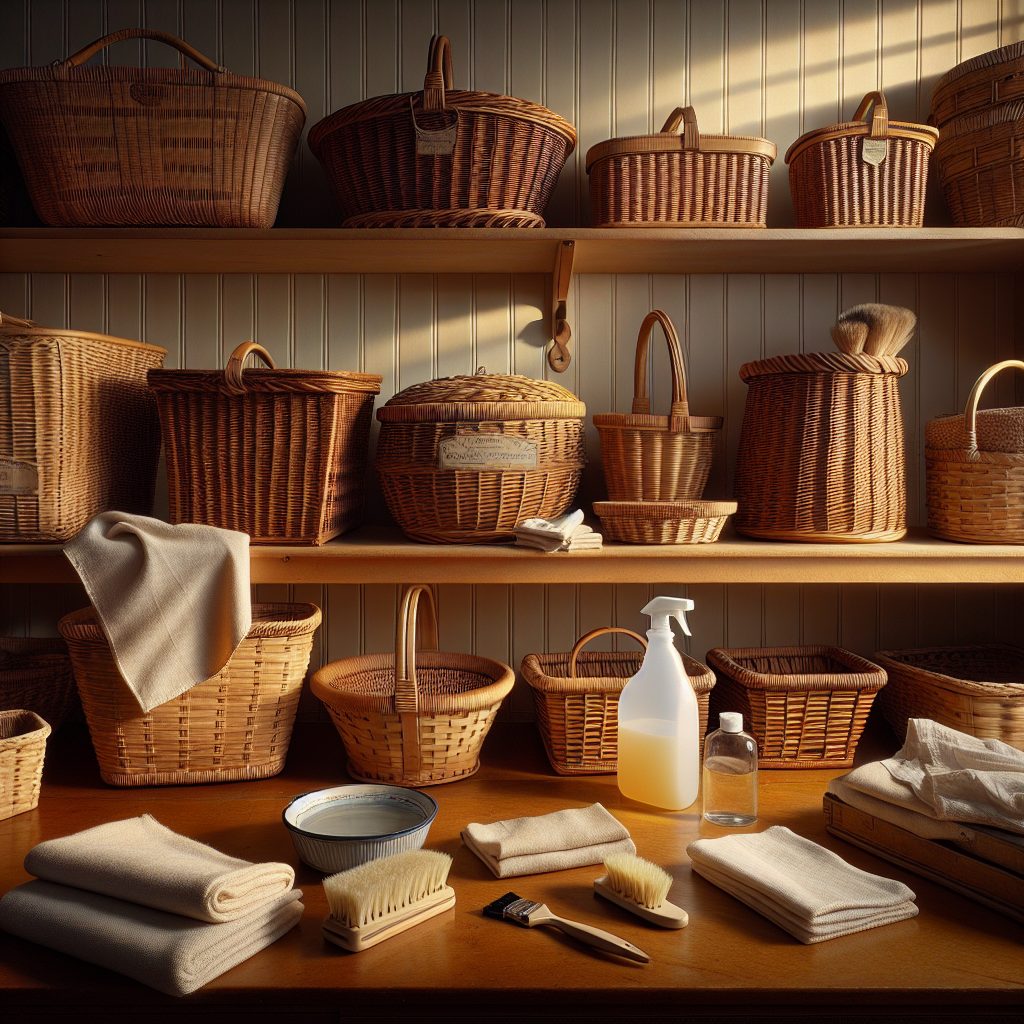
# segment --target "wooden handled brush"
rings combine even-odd
[[[685,927],[688,923],[688,913],[666,899],[673,880],[671,876],[659,866],[633,854],[623,853],[609,856],[603,863],[607,874],[594,881],[594,893],[648,921],[663,927],[676,929]]]

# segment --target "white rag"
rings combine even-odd
[[[202,921],[217,923],[239,919],[292,889],[295,871],[289,864],[270,862],[257,864],[230,856],[167,828],[148,815],[104,824],[36,845],[25,858],[25,870],[39,878]]]
[[[108,641],[118,670],[145,712],[157,707],[220,672],[247,633],[251,624],[248,535],[199,524],[171,525],[152,518],[111,511],[95,516],[63,550],[80,577]]]
[[[550,520],[536,518],[526,519],[514,528],[515,542],[517,546],[527,547],[549,553],[560,551],[594,550],[602,548],[603,538],[590,527],[583,524],[584,514],[582,510],[577,510],[559,518]]]
[[[762,832],[696,840],[687,847],[693,870],[774,922],[804,943],[814,943],[913,917],[918,913],[914,893],[903,883],[856,869],[834,853],[782,826],[773,826]]]

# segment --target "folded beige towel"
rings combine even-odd
[[[612,853],[635,853],[636,849],[626,829],[598,802],[587,807],[567,809],[543,815],[503,820],[488,824],[470,823],[461,834],[463,841],[490,869],[498,878],[560,870],[599,863]]]
[[[557,537],[545,538],[524,533],[517,529],[515,533],[515,542],[516,546],[528,547],[548,553],[559,551],[598,550],[603,546],[603,537],[588,526],[578,526],[567,538],[563,539]]]
[[[291,890],[248,915],[234,921],[217,924],[203,923],[98,894],[36,879],[10,891],[0,900],[0,927],[14,935],[126,975],[169,995],[182,996],[194,991],[276,941],[299,922],[303,911],[300,890]]]
[[[106,636],[119,672],[146,712],[220,672],[251,626],[248,537],[243,533],[195,524],[171,525],[155,519],[111,511],[95,516],[63,550],[79,575]]]
[[[827,791],[849,805],[882,820],[904,829],[922,838],[958,841],[965,839],[962,826],[954,822],[942,821],[895,803],[885,801],[853,785],[848,775],[829,781]],[[878,761],[862,768],[876,768],[887,776],[885,770]]]
[[[224,922],[239,919],[292,889],[295,871],[289,864],[268,862],[256,864],[232,857],[168,829],[147,814],[139,817],[104,824],[72,835],[39,843],[26,856],[24,869],[40,878],[206,922]]]
[[[687,847],[693,870],[763,915],[806,944],[818,942],[916,916],[915,894],[902,883],[860,870],[824,848],[778,825],[762,832],[696,840]]]

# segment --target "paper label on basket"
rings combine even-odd
[[[868,138],[864,140],[862,148],[862,158],[864,162],[876,166],[880,165],[887,158],[887,140],[883,139],[872,139]]]
[[[474,433],[449,437],[442,440],[439,447],[438,465],[442,469],[456,469],[472,471],[514,469],[536,469],[538,465],[538,447],[536,442],[499,434]]]
[[[35,465],[27,462],[10,459],[0,459],[0,495],[12,496],[33,495],[38,494],[38,470]]]

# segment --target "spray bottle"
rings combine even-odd
[[[651,618],[651,628],[647,631],[648,646],[641,668],[626,684],[621,692],[618,707],[618,786],[623,795],[636,801],[666,809],[677,810],[689,807],[697,798],[700,778],[699,715],[697,700],[673,641],[670,617],[676,617],[685,635],[691,635],[684,615],[695,607],[692,599],[656,597],[641,610]]]

